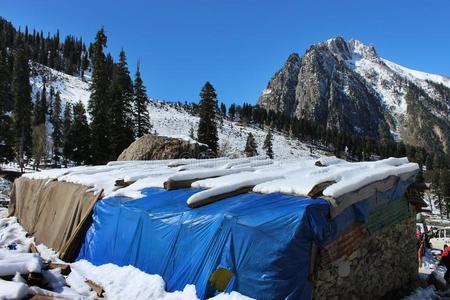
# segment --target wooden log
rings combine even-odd
[[[331,185],[337,182],[333,181],[325,181],[327,182],[323,182],[316,185],[310,190],[307,196],[313,198],[315,198],[321,196],[324,190]]]
[[[246,186],[248,187],[243,187],[239,189],[226,193],[207,198],[197,202],[189,204],[187,205],[191,208],[197,208],[214,202],[219,201],[226,198],[241,194],[247,193],[252,190],[254,186]]]
[[[163,185],[166,190],[172,190],[186,188],[190,188],[193,182],[197,181],[212,178],[216,178],[221,176],[208,176],[210,177],[197,178],[186,180],[180,181],[170,180],[170,179],[164,182],[164,185]]]
[[[115,181],[115,186],[124,187],[126,187],[136,182],[134,181],[125,181],[124,179],[120,179]]]
[[[35,244],[33,243],[31,243],[29,248],[29,252],[32,253],[36,253],[40,255],[40,253],[37,248]]]
[[[103,287],[102,287],[98,284],[88,279],[86,279],[85,282],[95,293],[96,291],[97,296],[102,297],[104,291]]]
[[[55,297],[39,295],[35,295],[30,299],[33,300],[62,300],[66,298],[64,298]]]
[[[177,181],[169,180],[164,182],[164,188],[167,190],[172,190],[184,188],[190,188],[192,183],[199,179],[195,179],[193,180]]]

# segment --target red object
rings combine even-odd
[[[450,247],[447,247],[442,253],[441,257],[444,258],[444,257],[448,257],[450,253]]]

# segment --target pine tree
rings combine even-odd
[[[249,133],[247,137],[246,145],[244,151],[247,157],[252,157],[258,155],[257,148],[257,144],[255,139],[252,133]]]
[[[221,115],[225,117],[226,116],[227,108],[226,110],[226,105],[222,102],[220,106],[220,109]]]
[[[71,134],[72,122],[72,107],[70,103],[66,103],[63,116],[63,148],[64,164],[67,168],[67,164],[72,155],[72,146],[70,132]]]
[[[195,140],[195,135],[193,126],[191,126],[190,129],[189,133],[189,137],[194,140]]]
[[[61,103],[61,99],[58,91],[55,96],[54,100],[52,104],[52,109],[51,122],[53,126],[53,131],[51,135],[53,142],[53,149],[52,151],[53,155],[53,159],[56,164],[59,162],[59,158],[62,153],[61,152],[63,144],[63,121],[61,117],[62,110]]]
[[[43,82],[43,87],[42,92],[36,95],[36,98],[34,112],[33,125],[36,126],[47,123],[46,122],[46,117],[48,109],[47,104],[47,98],[46,94],[45,79]]]
[[[102,27],[97,33],[93,46],[92,61],[93,67],[91,89],[91,96],[89,100],[88,110],[91,117],[91,125],[92,149],[93,163],[100,164],[105,163],[111,159],[110,138],[110,130],[109,126],[111,121],[110,104],[110,95],[109,91],[110,85],[110,78],[109,74],[110,68],[109,62],[105,56],[103,49],[106,48],[107,38]]]
[[[12,119],[9,113],[12,111],[14,105],[13,100],[11,93],[11,77],[9,69],[8,62],[5,55],[0,50],[0,162],[10,161],[14,158],[13,145]]]
[[[32,110],[31,89],[29,78],[29,69],[28,60],[23,49],[18,49],[15,56],[12,83],[12,93],[14,101],[13,115],[15,139],[15,151],[18,162],[22,172],[26,162],[26,157],[29,157],[31,153],[31,114]]]
[[[269,158],[273,159],[274,153],[273,155],[272,142],[272,134],[270,128],[269,130],[264,141],[263,148],[264,150],[265,148],[266,153]]]
[[[84,106],[81,101],[80,101],[73,106],[73,120],[70,131],[69,136],[70,141],[72,148],[71,155],[71,159],[78,165],[89,162],[90,160],[90,131],[86,116],[86,112]]]
[[[234,121],[236,110],[236,106],[233,102],[233,104],[231,104],[228,111],[230,119],[232,120],[230,121]]]
[[[111,141],[111,147],[113,156],[116,157],[127,147],[134,141],[134,134],[133,113],[132,109],[133,101],[133,90],[131,78],[130,79],[125,53],[123,50],[120,52],[119,63],[113,67],[113,77],[111,85]]]
[[[209,82],[207,82],[202,89],[200,95],[201,99],[199,105],[199,110],[200,118],[198,130],[197,134],[198,140],[201,143],[207,144],[214,153],[217,153],[218,147],[218,136],[217,129],[216,118],[217,96],[213,87]]]
[[[141,78],[140,67],[138,63],[134,84],[134,109],[135,123],[136,137],[140,137],[149,132],[152,127],[150,121],[149,113],[147,108],[148,102],[147,94],[146,93],[146,89]]]

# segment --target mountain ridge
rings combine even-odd
[[[346,41],[340,36],[311,46],[301,58],[298,54],[291,54],[282,68],[276,72],[259,98],[257,105],[268,110],[284,113],[292,117],[303,118],[324,124],[329,128],[334,128],[341,132],[347,132],[353,134],[362,134],[377,138],[391,138],[404,141],[415,146],[425,147],[429,151],[438,151],[448,153],[450,136],[450,123],[448,115],[450,98],[450,79],[444,76],[409,69],[382,58],[377,53],[375,47],[353,39]],[[294,69],[292,66],[292,55],[299,56]],[[430,137],[437,145],[429,144]]]

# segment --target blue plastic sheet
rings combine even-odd
[[[189,189],[169,191],[153,188],[143,190],[146,197],[132,201],[126,198],[109,198],[97,203],[93,215],[93,223],[88,231],[78,259],[85,259],[97,265],[108,263],[123,265],[131,264],[150,274],[160,274],[166,282],[167,291],[182,290],[186,284],[195,284],[199,298],[209,297],[214,293],[208,281],[212,273],[219,267],[225,268],[236,274],[228,288],[259,299],[310,299],[312,286],[308,278],[309,274],[311,243],[316,237],[325,236],[327,231],[328,203],[321,199],[312,199],[279,194],[246,194],[237,196],[195,209],[187,208],[186,199],[199,190]]]
[[[110,263],[135,266],[147,273],[161,275],[166,282],[167,291],[182,290],[186,284],[195,284],[199,298],[203,299],[213,296],[216,292],[209,282],[210,276],[219,268],[229,269],[234,275],[226,290],[234,290],[257,299],[311,299],[312,283],[309,279],[312,241],[323,247],[334,240],[350,226],[356,222],[366,223],[370,213],[376,206],[400,198],[409,183],[402,183],[389,191],[362,201],[346,209],[333,220],[329,220],[329,204],[325,200],[279,194],[242,194],[195,209],[188,208],[185,201],[199,189],[185,189],[169,191],[157,188],[147,188],[142,191],[145,197],[137,200],[121,197],[109,198],[98,202],[94,208],[93,222],[87,233],[78,258],[87,260],[96,265]]]

